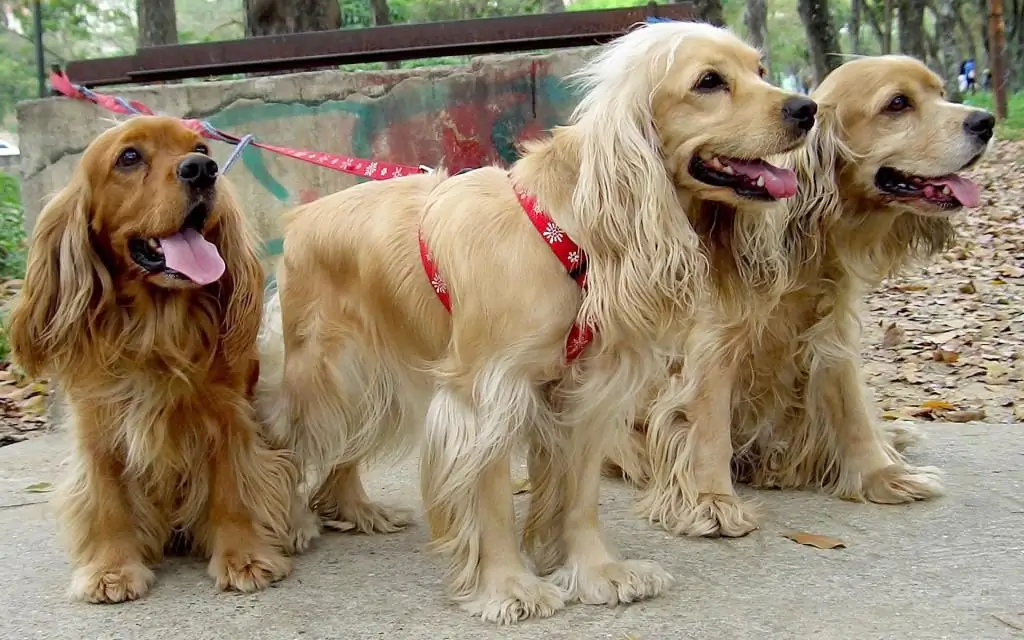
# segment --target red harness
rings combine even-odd
[[[525,212],[538,232],[562,264],[568,274],[582,289],[586,290],[587,260],[585,252],[569,237],[537,203],[536,198],[516,188],[516,195]],[[446,309],[451,312],[450,292],[444,279],[438,270],[421,233],[419,237],[420,256],[427,276],[437,296]],[[566,362],[571,363],[581,354],[593,339],[593,331],[591,327],[576,322],[571,328],[566,341]]]

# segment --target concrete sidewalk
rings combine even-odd
[[[71,571],[57,542],[47,495],[24,490],[36,482],[55,482],[64,452],[63,437],[52,435],[0,450],[0,637],[4,639],[63,638],[78,640],[139,638],[175,640],[248,639],[561,639],[722,640],[808,638],[846,640],[951,638],[976,640],[1024,637],[1024,426],[926,425],[927,441],[910,451],[916,462],[942,467],[949,495],[932,503],[898,506],[849,504],[810,492],[747,492],[762,502],[763,528],[743,540],[676,539],[630,516],[631,491],[619,483],[607,482],[602,509],[608,535],[628,557],[657,560],[680,581],[670,593],[652,601],[616,609],[575,604],[552,618],[500,629],[474,619],[443,600],[440,560],[425,553],[426,531],[421,521],[405,532],[387,536],[329,534],[297,562],[293,575],[269,591],[255,595],[217,594],[202,562],[176,558],[163,564],[152,592],[140,602],[109,606],[67,603],[63,596]],[[370,477],[373,497],[419,508],[412,463]],[[788,529],[839,537],[848,547],[827,552],[793,543],[779,534]]]

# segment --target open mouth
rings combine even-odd
[[[729,188],[741,197],[757,200],[774,201],[794,196],[797,191],[797,178],[793,171],[775,166],[759,159],[740,159],[721,156],[706,156],[694,155],[690,162],[689,172],[695,179],[712,186]]]
[[[214,282],[222,276],[225,270],[225,263],[216,246],[203,237],[201,230],[208,214],[208,204],[200,202],[192,206],[180,231],[164,237],[136,238],[129,241],[129,251],[132,259],[142,268],[151,274],[160,274],[176,279],[192,282],[201,286]]]
[[[927,202],[943,210],[951,210],[963,207],[973,208],[980,205],[980,190],[977,184],[966,178],[953,174],[934,177],[924,177],[905,173],[890,167],[882,167],[876,174],[875,181],[876,187],[881,191],[896,198],[906,200],[919,200]]]

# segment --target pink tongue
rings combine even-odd
[[[163,251],[167,267],[187,277],[199,285],[207,285],[219,279],[225,271],[225,264],[216,247],[208,241],[197,231],[193,229],[188,229],[170,236],[158,240]]]
[[[773,198],[778,199],[793,197],[797,191],[797,179],[795,173],[788,169],[779,168],[760,160],[751,160],[751,161],[732,159],[727,159],[721,159],[732,167],[736,174],[744,176],[755,183],[760,176],[764,182],[764,187]]]
[[[980,189],[977,184],[970,180],[956,175],[951,175],[935,179],[930,179],[926,182],[931,185],[943,186],[947,186],[957,200],[965,207],[971,208],[979,206],[980,202]]]

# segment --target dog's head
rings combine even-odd
[[[170,335],[196,321],[191,292],[215,302],[204,305],[228,349],[245,350],[245,343],[255,339],[262,296],[262,267],[243,218],[203,139],[174,117],[138,116],[104,131],[88,145],[69,183],[47,204],[37,220],[29,247],[25,283],[9,319],[12,353],[27,370],[35,371],[58,354],[72,354],[114,327],[101,317],[104,309],[116,309],[124,299],[133,311],[118,331]],[[155,314],[153,308],[160,305],[177,304],[178,314]],[[106,336],[110,340],[128,340],[122,336]],[[147,337],[144,341],[152,349],[154,342]],[[182,327],[172,326],[175,317]]]
[[[217,232],[222,219],[234,213],[231,197],[222,187],[217,163],[211,158],[207,143],[195,132],[185,127],[176,119],[164,117],[137,117],[101,134],[87,149],[79,166],[80,197],[88,197],[89,227],[97,249],[118,278],[145,282],[152,286],[175,289],[201,287],[216,282],[226,271],[225,261],[217,244]]]
[[[653,119],[676,184],[702,199],[747,206],[753,201],[769,202],[794,196],[796,190],[796,176],[792,171],[769,164],[764,158],[789,151],[803,144],[814,124],[817,106],[813,100],[782,90],[766,82],[760,53],[729,32],[706,25],[690,25],[690,35],[683,40],[667,32],[663,43],[667,62],[665,76],[656,84],[653,96]]]
[[[993,136],[995,118],[985,110],[950,102],[945,99],[942,79],[914,58],[893,55],[858,59],[846,63],[831,73],[812,94],[821,107],[820,144],[836,147],[831,153],[838,154],[837,176],[841,197],[861,211],[908,213],[930,216],[946,216],[963,207],[977,207],[980,200],[979,187],[958,173],[973,166],[985,153]]]

